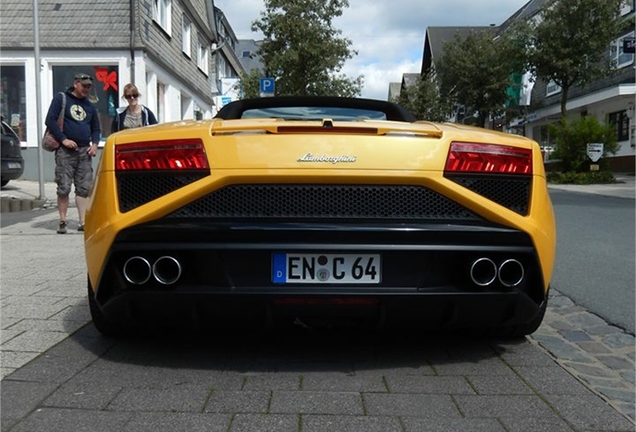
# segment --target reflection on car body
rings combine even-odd
[[[3,188],[11,180],[17,179],[21,177],[24,171],[24,160],[22,155],[20,139],[13,129],[2,118],[1,125],[1,147],[0,151],[1,159],[1,181],[0,183]]]
[[[331,323],[372,326],[445,329],[481,329],[507,335],[526,335],[540,325],[546,308],[555,252],[555,224],[538,143],[523,137],[460,125],[417,121],[400,106],[384,101],[325,97],[280,97],[242,100],[227,104],[213,120],[181,122],[122,132],[108,137],[99,165],[87,215],[85,238],[89,303],[95,326],[105,334],[121,334],[136,328],[276,326],[302,322],[307,325]]]

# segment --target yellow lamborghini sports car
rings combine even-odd
[[[544,318],[555,253],[555,222],[538,143],[524,137],[460,125],[418,121],[401,107],[385,101],[324,97],[276,97],[241,100],[228,104],[211,120],[177,122],[118,132],[107,139],[97,170],[86,219],[85,245],[90,309],[95,326],[104,334],[121,334],[137,328],[257,327],[343,325],[432,329],[482,329],[490,333],[517,336],[533,333]]]

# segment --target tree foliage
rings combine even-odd
[[[260,78],[265,76],[263,71],[259,69],[253,69],[248,72],[241,74],[239,83],[240,89],[240,93],[243,98],[255,98],[260,96]]]
[[[358,96],[361,92],[363,76],[351,79],[340,72],[346,61],[358,53],[350,48],[352,41],[340,36],[341,32],[333,27],[332,19],[341,15],[344,8],[348,7],[348,0],[265,0],[265,10],[261,12],[260,18],[252,23],[252,30],[262,32],[264,39],[259,51],[265,70],[260,72],[259,77],[266,76],[276,78],[276,95],[311,95]],[[255,82],[258,86],[257,71],[242,77],[248,80],[242,85],[246,95],[252,94]]]
[[[518,35],[524,37],[527,44],[531,69],[535,76],[547,82],[552,81],[561,87],[561,116],[565,117],[569,90],[576,85],[584,86],[592,81],[606,76],[612,72],[613,67],[608,58],[608,46],[617,36],[623,23],[620,17],[620,7],[623,0],[555,0],[543,10],[539,20],[527,23],[528,27]]]
[[[585,116],[570,121],[564,117],[558,122],[550,125],[550,134],[555,140],[556,147],[552,156],[561,160],[560,166],[563,172],[583,172],[589,170],[590,161],[587,155],[587,143],[603,143],[603,156],[610,154],[615,154],[619,148],[614,130],[610,125],[600,123],[597,119],[591,116]]]
[[[434,74],[428,73],[419,77],[417,82],[402,89],[398,97],[395,101],[413,114],[418,120],[439,121],[445,121],[448,119],[452,109],[452,103],[442,97],[439,91],[439,84]]]
[[[523,45],[504,34],[495,40],[495,35],[491,29],[477,31],[472,31],[464,39],[457,33],[454,40],[445,44],[442,56],[434,65],[441,84],[440,90],[442,95],[448,100],[464,106],[476,115],[480,126],[485,126],[487,120],[492,116],[497,116],[504,112],[508,97],[506,90],[512,83],[511,74],[523,68],[525,56]]]

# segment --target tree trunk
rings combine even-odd
[[[560,106],[561,110],[561,118],[566,118],[567,116],[567,103],[569,91],[569,87],[562,87],[561,102]]]

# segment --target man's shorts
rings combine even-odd
[[[87,197],[92,186],[93,178],[92,157],[87,154],[89,147],[82,147],[77,150],[70,150],[65,147],[61,147],[56,151],[55,158],[56,163],[55,174],[55,181],[57,184],[57,195],[64,196],[70,195],[72,184],[75,184],[75,192],[78,197]]]

